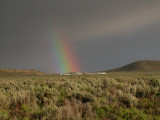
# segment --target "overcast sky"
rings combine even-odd
[[[52,42],[48,36],[51,28],[55,30],[60,29],[69,39],[66,39],[72,46],[82,70],[81,72],[89,72],[110,69],[118,67],[139,60],[160,60],[160,0],[1,0],[0,3],[0,68],[29,69],[35,69],[52,73],[56,72],[54,65],[53,49]]]

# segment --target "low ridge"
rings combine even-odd
[[[27,70],[13,69],[0,69],[0,75],[44,75],[45,73],[35,70]]]
[[[123,66],[119,68],[110,70],[106,70],[105,72],[160,72],[160,61],[146,60],[140,60],[142,61],[137,61],[133,63],[131,63],[125,66]]]

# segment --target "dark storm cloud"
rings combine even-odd
[[[0,22],[0,68],[13,68],[36,69],[48,72],[55,72],[53,61],[54,61],[52,54],[53,54],[52,42],[48,37],[48,31],[51,28],[55,30],[60,29],[71,38],[70,41],[74,47],[80,62],[84,71],[95,71],[103,69],[108,69],[141,59],[154,59],[159,60],[158,52],[160,49],[158,46],[160,43],[159,39],[160,37],[159,33],[160,27],[160,1],[156,0],[106,0],[34,0],[36,1],[30,0],[0,0],[0,13],[1,17]]]

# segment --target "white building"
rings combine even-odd
[[[100,74],[103,75],[107,73],[105,72],[99,72],[96,74]]]

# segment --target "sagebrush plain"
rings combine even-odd
[[[66,76],[54,75],[46,76],[48,75],[40,76],[0,76],[0,119],[3,120],[160,120],[160,73],[135,73],[129,72],[124,73],[108,73],[105,75],[76,75]]]

